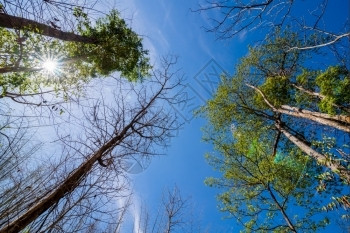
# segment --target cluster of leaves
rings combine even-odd
[[[104,18],[98,19],[93,27],[88,19],[86,14],[80,9],[76,8],[74,14],[79,21],[78,30],[80,34],[93,39],[93,43],[84,44],[80,43],[73,46],[70,51],[73,56],[85,56],[88,62],[90,62],[95,68],[97,73],[103,75],[107,75],[115,70],[120,71],[122,76],[126,77],[131,81],[135,81],[147,75],[151,67],[149,64],[148,51],[143,49],[142,40],[126,23],[119,15],[117,11],[113,10]]]
[[[331,66],[326,70],[322,72],[306,71],[301,75],[296,78],[299,84],[310,88],[311,91],[318,92],[325,97],[319,101],[318,106],[320,111],[333,115],[341,113],[341,109],[337,108],[337,106],[341,106],[346,109],[350,109],[350,92],[349,94],[350,86],[350,72],[343,66]]]
[[[328,206],[323,207],[324,210],[329,211],[334,210],[334,209],[343,207],[346,208],[350,208],[350,195],[344,195],[340,197],[332,197],[333,200],[335,200],[327,205]]]

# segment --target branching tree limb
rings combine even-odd
[[[143,88],[140,89],[136,88],[131,89],[136,99],[135,104],[125,102],[123,94],[119,93],[120,99],[115,95],[116,107],[110,108],[101,102],[97,105],[92,106],[90,113],[86,115],[89,125],[80,120],[81,124],[84,128],[87,138],[75,147],[72,140],[65,143],[76,153],[80,153],[84,158],[79,166],[72,170],[69,175],[59,182],[56,187],[49,191],[44,195],[37,199],[30,206],[19,213],[6,213],[12,216],[10,221],[0,222],[0,232],[18,232],[24,229],[30,224],[38,219],[43,219],[45,222],[48,217],[42,218],[44,214],[52,215],[52,208],[58,203],[57,207],[61,207],[62,201],[69,197],[73,198],[78,194],[75,192],[83,187],[94,187],[94,184],[89,185],[87,181],[93,177],[93,172],[98,166],[99,160],[105,159],[110,155],[114,162],[105,163],[100,169],[112,169],[119,173],[123,172],[123,167],[117,163],[128,157],[134,155],[149,156],[156,154],[153,147],[160,146],[165,146],[168,139],[178,127],[176,117],[165,107],[157,107],[157,102],[171,100],[176,103],[175,96],[169,96],[171,91],[179,85],[178,81],[171,85],[170,78],[176,74],[171,73],[171,68],[174,64],[174,61],[165,61],[163,72],[154,72],[154,78],[150,81],[153,89]],[[93,140],[98,140],[100,141],[94,145],[88,144]],[[84,151],[93,151],[89,154],[84,154]],[[158,90],[154,89],[158,86]],[[40,224],[36,226],[42,227]]]
[[[271,104],[262,91],[258,88],[252,85],[248,84],[245,84],[249,87],[252,88],[258,92],[263,98],[265,102],[274,112],[279,113],[285,114],[296,117],[303,118],[331,127],[350,133],[350,126],[348,125],[350,122],[350,117],[345,115],[340,115],[332,116],[328,114],[324,113],[310,111],[297,108],[286,105],[282,105],[281,108],[277,108]]]

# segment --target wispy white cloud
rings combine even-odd
[[[202,34],[201,33],[198,37],[198,41],[200,46],[203,52],[204,51],[206,53],[209,58],[213,58],[215,57],[211,49],[210,42],[204,38]]]
[[[132,215],[134,220],[134,225],[133,230],[134,228],[134,233],[143,233],[143,230],[141,226],[141,211],[140,213],[141,208],[139,198],[136,196],[134,196],[133,201],[132,211]]]
[[[118,209],[127,208],[127,211],[118,217],[119,222],[120,224],[116,232],[129,232],[133,231],[133,233],[144,233],[144,229],[142,229],[141,222],[142,215],[141,210],[142,210],[140,202],[140,196],[136,193],[134,188],[132,186],[129,181],[122,177],[121,176],[119,182],[123,183],[125,187],[118,195],[118,196],[115,200]]]
[[[159,6],[160,4],[164,16],[162,22],[163,22],[163,26],[165,26],[169,29],[173,31],[176,31],[176,28],[174,24],[173,19],[171,16],[172,11],[172,7],[169,7],[169,2],[170,1],[166,0],[166,2],[163,0],[159,0]]]
[[[238,34],[238,37],[240,42],[244,42],[247,37],[247,30],[243,30],[242,32]]]

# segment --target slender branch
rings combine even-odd
[[[313,46],[309,46],[301,47],[295,46],[288,49],[287,52],[289,52],[293,50],[306,50],[318,48],[323,47],[334,44],[335,43],[339,40],[340,40],[345,37],[349,37],[350,35],[350,31],[349,33],[345,33],[337,36],[336,35],[334,39],[325,43],[318,44]]]
[[[278,131],[275,139],[273,150],[272,157],[275,157],[276,156],[278,144],[280,139],[281,133],[282,132]]]
[[[253,89],[259,93],[263,98],[265,102],[273,111],[278,112],[277,108],[270,103],[264,93],[258,88],[254,86],[247,83],[245,83],[245,85]]]
[[[275,203],[277,207],[280,211],[283,216],[283,217],[287,223],[287,224],[291,231],[297,233],[296,229],[295,228],[287,214],[282,206],[281,206],[276,197],[271,189],[269,184],[267,184],[267,190],[268,190],[270,195]]]

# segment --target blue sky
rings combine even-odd
[[[177,137],[173,138],[170,146],[166,152],[166,155],[153,158],[150,164],[146,170],[138,174],[131,175],[133,183],[134,195],[136,206],[143,202],[150,209],[158,205],[162,197],[162,192],[167,188],[177,185],[185,197],[190,196],[200,220],[204,227],[209,227],[209,232],[239,232],[240,228],[233,219],[222,220],[224,214],[218,212],[215,196],[218,190],[204,186],[204,179],[209,176],[217,175],[205,161],[204,156],[206,152],[212,151],[212,147],[201,141],[202,134],[200,130],[206,123],[203,119],[193,119],[191,111],[202,104],[211,96],[218,78],[219,73],[225,72],[232,73],[235,65],[247,52],[247,46],[264,36],[254,33],[244,33],[230,40],[217,40],[214,34],[205,32],[202,26],[209,26],[206,13],[201,14],[190,12],[198,7],[198,0],[118,0],[113,6],[120,10],[124,18],[131,19],[131,25],[138,33],[144,37],[144,44],[149,51],[153,62],[156,66],[160,56],[171,54],[179,56],[177,67],[181,68],[186,79],[185,92],[192,98],[188,106],[174,106],[181,114],[185,122],[183,129],[179,131]],[[349,15],[347,8],[349,1],[333,1],[327,16],[333,22],[332,27],[342,26],[338,22],[339,15]],[[313,4],[308,1],[302,1],[300,5],[301,12],[294,12],[303,16],[302,10],[308,9],[302,4]]]
[[[225,215],[217,209],[217,201],[215,197],[220,191],[203,185],[205,178],[212,176],[221,176],[207,164],[204,157],[205,153],[213,151],[213,146],[203,143],[201,129],[206,123],[204,119],[193,117],[192,112],[203,104],[212,96],[219,81],[219,75],[223,73],[232,74],[240,58],[247,54],[249,45],[264,38],[264,34],[257,31],[249,33],[244,31],[239,35],[229,40],[217,40],[215,34],[206,32],[203,28],[211,26],[208,20],[209,16],[207,12],[197,13],[192,12],[191,9],[197,9],[200,0],[106,0],[101,10],[105,12],[112,8],[118,9],[134,30],[144,38],[144,45],[150,52],[151,62],[157,67],[160,57],[171,54],[178,56],[178,62],[176,66],[185,77],[183,93],[187,94],[189,101],[184,105],[170,106],[178,112],[178,116],[184,123],[183,128],[177,132],[170,145],[162,156],[152,158],[146,169],[140,172],[130,172],[131,186],[133,193],[133,205],[129,218],[129,225],[137,221],[137,216],[141,215],[140,210],[144,205],[153,215],[159,206],[164,191],[177,185],[185,199],[189,197],[192,204],[195,220],[205,229],[212,233],[238,232],[241,228],[234,219],[223,219]],[[343,18],[350,16],[350,0],[330,0],[328,10],[324,16],[330,21],[320,23],[330,30],[338,31],[342,26]],[[297,0],[292,13],[299,16],[302,21],[310,9],[316,7],[315,0]],[[44,138],[53,133],[53,129],[38,136]],[[328,63],[331,58],[323,57],[324,61]],[[336,232],[336,228],[330,228],[329,232]],[[47,155],[50,151],[45,146],[45,151]],[[321,59],[319,57],[316,63],[320,63]],[[125,228],[124,232],[131,232]],[[70,127],[66,131],[72,131]]]
[[[207,33],[200,27],[207,23],[204,16],[190,11],[198,6],[196,1],[156,1],[126,0],[117,2],[116,6],[126,18],[132,18],[132,25],[138,33],[144,36],[145,45],[151,52],[152,61],[156,63],[160,56],[170,54],[179,56],[177,65],[185,77],[185,91],[192,99],[187,106],[174,106],[181,114],[185,123],[183,129],[178,132],[178,136],[172,139],[171,145],[166,152],[166,155],[153,158],[149,166],[145,171],[132,176],[134,187],[134,198],[138,199],[136,204],[146,203],[149,209],[154,209],[161,200],[163,191],[177,185],[184,197],[190,197],[195,209],[194,211],[204,228],[208,228],[212,232],[239,232],[231,228],[236,224],[234,220],[222,221],[223,214],[219,213],[215,196],[218,191],[204,186],[204,178],[214,174],[212,169],[206,162],[204,158],[205,153],[212,150],[211,146],[204,144],[201,140],[202,133],[200,129],[205,123],[203,119],[193,119],[192,110],[201,105],[210,97],[210,92],[214,91],[212,86],[218,79],[222,71],[232,72],[236,60],[247,52],[244,36],[230,41],[216,41],[215,35]],[[213,80],[213,84],[202,82],[206,76]]]

